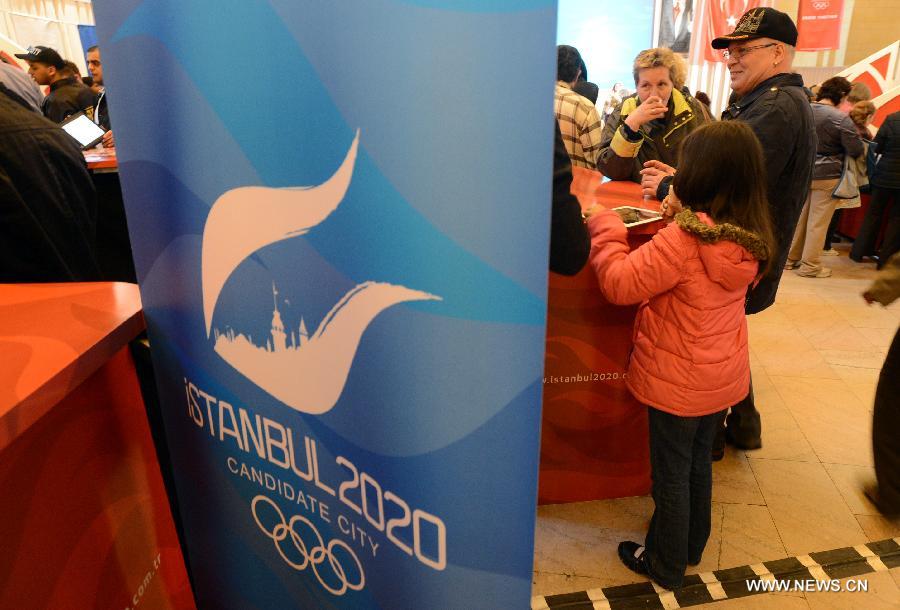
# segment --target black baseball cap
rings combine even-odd
[[[750,40],[758,38],[769,38],[792,46],[796,45],[798,34],[796,26],[790,17],[785,13],[770,7],[762,7],[749,10],[741,18],[734,31],[730,34],[716,38],[712,41],[711,46],[715,49],[725,49],[731,42]]]
[[[41,63],[61,69],[65,67],[66,62],[57,51],[51,48],[42,46],[33,46],[28,48],[26,53],[22,54],[15,54],[16,57],[30,62],[36,62]]]

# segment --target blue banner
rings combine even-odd
[[[374,0],[370,1],[226,0],[215,2],[96,0],[94,6],[128,219],[198,603],[202,608],[527,608],[530,598],[546,303],[556,4],[553,0]]]

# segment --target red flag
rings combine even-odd
[[[761,2],[757,0],[708,0],[706,4],[706,11],[702,18],[704,20],[696,30],[700,32],[700,44],[703,50],[703,56],[708,62],[723,61],[722,54],[711,47],[712,40],[716,38],[733,32],[742,15],[751,9],[760,6]]]
[[[844,5],[843,0],[800,0],[797,26],[799,34],[797,45],[797,50],[808,51],[830,50],[839,48],[842,18]]]

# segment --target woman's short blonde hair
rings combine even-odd
[[[649,49],[640,52],[634,60],[633,69],[633,73],[635,85],[639,83],[639,74],[642,70],[660,67],[664,67],[669,70],[670,78],[675,89],[681,89],[685,84],[687,73],[687,67],[685,62],[682,57],[675,53],[669,48],[662,47]]]

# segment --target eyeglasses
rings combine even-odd
[[[759,49],[775,46],[779,43],[772,43],[765,44],[747,47],[743,47],[730,51],[727,49],[721,52],[725,60],[729,60],[732,56],[735,60],[740,61],[744,56],[753,51]]]

